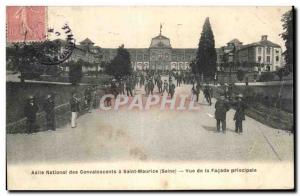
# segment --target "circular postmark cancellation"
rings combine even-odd
[[[56,30],[53,28],[49,28],[48,30],[48,34],[51,34],[58,39],[51,40],[47,40],[39,44],[36,49],[36,55],[39,62],[40,63],[46,65],[56,65],[62,63],[70,57],[75,47],[75,40],[72,33],[71,29],[68,24],[64,24],[60,29]]]

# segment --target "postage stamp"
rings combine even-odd
[[[10,42],[33,41],[42,41],[46,39],[46,28],[47,24],[46,22],[47,14],[46,7],[42,6],[8,6],[6,10],[7,10],[6,17],[7,15],[7,40]]]

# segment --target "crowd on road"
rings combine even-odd
[[[197,102],[199,101],[199,95],[202,90],[203,96],[210,107],[212,104],[213,89],[208,83],[204,83],[194,77],[187,75],[169,72],[168,75],[155,72],[141,72],[139,73],[135,73],[130,76],[112,79],[110,84],[105,93],[108,94],[113,94],[115,98],[119,95],[133,96],[137,93],[137,89],[144,89],[145,93],[145,96],[153,95],[154,93],[162,96],[167,95],[173,98],[175,93],[175,89],[183,84],[191,84],[192,86],[191,91],[192,99]],[[230,108],[234,108],[236,112],[234,116],[235,124],[235,129],[237,133],[242,133],[243,129],[242,123],[245,119],[245,110],[247,106],[241,93],[233,98],[233,96],[228,87],[223,94],[220,94],[215,105],[215,115],[217,131],[225,133],[226,129],[226,113]],[[28,101],[25,105],[24,111],[27,119],[27,128],[26,133],[30,133],[35,132],[37,128],[36,121],[36,116],[39,109],[38,105],[37,105],[33,96],[29,96]],[[42,107],[45,112],[46,126],[47,130],[56,130],[55,117],[55,94],[48,94],[45,99],[44,103]],[[77,97],[76,92],[72,92],[71,97],[69,102],[71,114],[71,127],[76,128],[76,120],[78,117],[78,113],[82,110],[81,106],[82,98]],[[90,86],[85,89],[83,99],[84,110],[90,113],[94,105],[96,93],[96,88]],[[110,100],[105,100],[106,105],[111,105],[111,98],[107,98]],[[176,86],[174,80],[176,80]]]

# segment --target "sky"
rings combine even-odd
[[[148,48],[153,37],[159,35],[160,23],[162,24],[162,34],[170,39],[173,48],[197,48],[205,18],[209,17],[214,35],[216,48],[226,45],[226,43],[235,38],[246,44],[259,41],[262,35],[268,35],[268,40],[278,44],[284,48],[284,42],[279,35],[283,31],[282,27],[281,16],[292,7],[212,7],[178,6],[166,7],[168,6],[152,7],[135,6],[129,7],[48,7],[48,26],[54,28],[59,28],[66,23],[70,26],[77,43],[88,37],[98,46],[105,48],[115,48],[123,44],[128,48]]]

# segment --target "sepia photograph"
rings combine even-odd
[[[18,190],[295,190],[295,185],[295,88],[294,84],[296,80],[294,49],[295,45],[295,8],[291,6],[6,6],[6,147],[7,189],[11,191]]]

